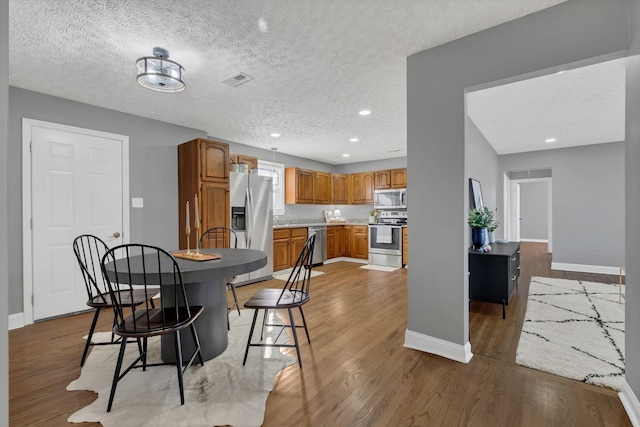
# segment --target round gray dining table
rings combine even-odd
[[[267,255],[264,251],[245,249],[237,249],[217,248],[215,249],[200,249],[203,254],[213,253],[220,255],[219,259],[203,261],[175,258],[179,266],[188,300],[189,305],[199,305],[204,307],[203,313],[194,322],[198,335],[204,360],[210,360],[224,352],[228,344],[227,313],[227,278],[256,270],[266,265],[267,261]],[[161,352],[163,361],[169,363],[175,362],[174,339],[172,335],[163,335],[161,339]],[[183,354],[192,354],[196,347],[190,333],[183,333],[181,337]],[[139,271],[142,276],[142,262],[136,262],[136,258],[142,258],[133,256],[130,261],[132,274],[137,270],[136,265],[140,265]],[[163,299],[166,296],[160,290]],[[131,278],[137,280],[135,274]],[[154,274],[147,271],[147,275]],[[106,266],[107,272],[110,267]]]

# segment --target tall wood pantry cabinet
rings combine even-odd
[[[196,194],[198,195],[199,213],[201,224],[199,234],[212,227],[221,226],[229,227],[230,221],[229,172],[229,146],[225,143],[200,138],[178,145],[178,184],[179,242],[179,247],[184,250],[187,246],[186,233],[186,202],[189,201],[190,207],[190,223],[191,230],[189,242],[189,248],[194,249],[199,238],[194,227],[195,215],[194,199]]]

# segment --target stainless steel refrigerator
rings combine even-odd
[[[239,285],[270,279],[273,273],[273,235],[272,204],[273,197],[272,178],[253,174],[230,172],[231,227],[236,233],[238,239],[237,247],[261,250],[267,253],[267,265],[258,270],[238,276],[235,283]]]

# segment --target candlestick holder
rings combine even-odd
[[[192,255],[192,253],[190,250],[189,244],[190,238],[190,228],[191,227],[187,226],[185,231],[186,233],[186,245],[187,243],[186,250],[187,248],[186,255]]]
[[[195,230],[196,234],[196,250],[195,254],[192,255],[195,257],[201,257],[201,254],[199,250],[199,237],[198,239],[199,233],[200,225],[199,221],[196,221],[194,225]]]

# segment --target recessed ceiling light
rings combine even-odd
[[[343,156],[341,157],[347,157],[351,156],[347,153],[345,153],[341,155]]]
[[[352,138],[348,140],[350,141],[348,142],[358,142],[358,138]]]
[[[271,135],[269,136],[276,138],[282,136],[278,133],[271,133]]]
[[[371,114],[371,111],[369,110],[362,110],[358,113],[363,116],[367,116]]]
[[[566,70],[561,70],[556,72],[558,73],[556,74],[562,74],[566,72]]]
[[[549,138],[544,141],[547,143],[551,143],[556,142],[557,139],[555,138]]]
[[[266,33],[268,32],[268,24],[266,20],[262,18],[260,18],[258,22],[258,27],[261,32]]]

